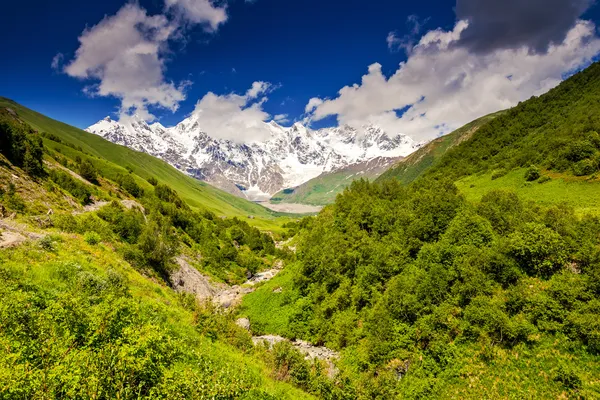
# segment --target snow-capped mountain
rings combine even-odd
[[[197,118],[193,115],[172,128],[166,128],[159,123],[149,124],[135,116],[119,122],[108,117],[89,127],[87,131],[103,137],[110,141],[159,157],[187,174],[234,194],[253,200],[265,200],[282,189],[296,187],[324,173],[381,157],[393,158],[408,155],[420,146],[404,135],[389,135],[380,128],[372,125],[357,129],[347,126],[312,130],[298,123],[290,127],[283,127],[275,122],[263,123],[269,139],[263,142],[241,143],[211,137],[206,134]]]

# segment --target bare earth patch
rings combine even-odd
[[[309,214],[316,213],[320,212],[323,208],[322,206],[316,206],[303,204],[291,203],[287,203],[273,204],[269,202],[257,202],[261,205],[274,211],[280,212],[300,214]]]

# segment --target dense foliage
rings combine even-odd
[[[455,380],[468,372],[476,363],[470,358],[481,359],[492,374],[496,351],[536,352],[551,342],[559,354],[528,372],[531,381],[546,368],[557,378],[546,384],[538,394],[546,396],[563,392],[600,396],[600,387],[589,378],[600,371],[600,258],[600,217],[576,217],[572,209],[559,205],[545,209],[523,202],[511,192],[491,192],[476,206],[466,202],[451,183],[421,181],[410,187],[404,187],[392,180],[375,185],[364,181],[356,182],[329,208],[309,221],[302,234],[298,254],[299,262],[294,279],[293,311],[290,315],[286,335],[300,337],[354,354],[348,373],[354,376],[357,392],[364,398],[395,396],[418,397],[440,396],[459,386]],[[568,361],[583,354],[595,361],[586,366]],[[514,387],[513,395],[526,393]]]
[[[43,173],[43,147],[41,137],[29,126],[17,120],[5,109],[0,112],[0,153],[6,157],[12,164],[22,168],[28,173],[33,176],[41,176]]]

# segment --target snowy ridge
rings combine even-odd
[[[212,138],[203,131],[197,118],[193,115],[172,128],[166,128],[159,123],[149,124],[136,116],[118,122],[108,117],[89,127],[86,131],[99,135],[112,142],[159,157],[185,173],[239,196],[254,200],[264,200],[283,189],[298,186],[324,173],[380,157],[393,158],[409,155],[420,146],[404,135],[389,135],[377,126],[370,125],[357,129],[347,126],[312,130],[298,123],[290,127],[284,127],[274,122],[264,123],[264,129],[268,131],[270,139],[263,142],[241,143]]]

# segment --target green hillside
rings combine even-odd
[[[596,178],[600,162],[600,70],[600,64],[596,63],[585,70],[575,75],[547,93],[524,102],[482,125],[472,137],[447,151],[440,161],[431,167],[426,175],[437,178],[448,177],[456,180],[469,175],[493,172],[496,178],[517,168],[528,168],[532,166],[541,170],[548,170],[574,177]]]
[[[478,201],[488,191],[496,189],[512,189],[524,199],[547,205],[561,202],[572,206],[579,212],[600,212],[596,199],[600,196],[600,85],[600,64],[593,64],[589,68],[567,80],[543,96],[532,98],[509,110],[494,114],[475,121],[458,130],[427,145],[382,175],[378,181],[394,178],[405,184],[413,182],[419,177],[453,180],[468,199]]]
[[[64,142],[63,146],[45,138],[45,144],[51,148],[59,148],[73,156],[77,153],[84,153],[97,157],[99,166],[109,175],[115,175],[122,172],[128,167],[137,175],[145,179],[153,177],[172,186],[191,207],[207,209],[221,215],[248,219],[249,214],[256,218],[249,221],[259,227],[267,229],[276,229],[285,221],[276,219],[281,215],[256,204],[226,193],[207,184],[187,176],[161,160],[141,152],[134,151],[126,147],[114,144],[98,136],[52,119],[20,105],[8,99],[0,98],[0,109],[8,107],[16,112],[18,116],[39,131],[54,135]],[[141,185],[150,186],[145,182],[140,182]]]
[[[384,172],[377,180],[382,181],[386,179],[394,178],[405,184],[413,182],[429,168],[439,162],[443,155],[451,148],[470,138],[482,125],[490,121],[504,112],[501,111],[478,119],[446,135],[432,141],[404,159],[391,168]]]
[[[337,195],[350,185],[354,180],[363,179],[373,180],[383,173],[386,169],[387,162],[382,165],[378,165],[380,159],[376,159],[368,162],[357,164],[335,171],[321,174],[317,177],[310,180],[295,188],[284,189],[273,196],[270,200],[273,203],[295,203],[321,206],[333,203]]]

